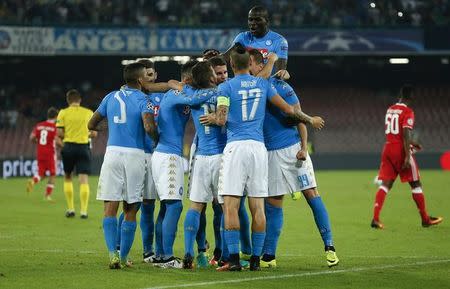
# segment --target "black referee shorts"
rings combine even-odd
[[[85,144],[69,143],[66,142],[61,152],[64,169],[65,174],[69,175],[76,169],[76,174],[90,174],[91,168],[91,154],[89,144]]]

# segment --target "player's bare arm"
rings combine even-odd
[[[297,130],[298,130],[301,141],[301,148],[296,155],[297,159],[302,160],[306,160],[307,154],[307,153],[308,133],[306,125],[304,123],[300,122],[301,123],[297,124]],[[297,106],[301,109],[301,107],[299,103],[294,106]]]
[[[411,147],[412,143],[411,144],[412,134],[412,130],[409,128],[403,128],[403,147],[405,155],[404,161],[402,167],[402,169],[406,169],[410,168]]]
[[[261,77],[266,79],[270,78],[275,62],[278,60],[278,56],[274,53],[269,53],[267,58],[267,62],[263,68],[256,76]]]
[[[157,128],[154,117],[155,116],[151,113],[147,112],[142,114],[142,117],[144,128],[146,132],[152,139],[156,144],[157,142],[158,144],[159,136]]]
[[[57,148],[61,148],[63,147],[63,143],[61,138],[57,136],[55,136],[55,143]]]
[[[287,59],[281,58],[279,58],[275,63],[274,67],[277,72],[282,71],[277,76],[284,80],[288,79],[286,74],[287,64]]]
[[[60,127],[58,128],[57,129],[57,136],[62,139],[64,139],[64,135],[65,131],[64,133],[64,128]]]
[[[287,114],[288,117],[292,118],[297,121],[302,122],[309,124],[314,128],[319,130],[323,128],[325,124],[324,120],[318,116],[314,116],[312,117],[302,111],[300,107],[290,106],[281,96],[277,94],[269,101],[274,105],[282,111]]]
[[[228,111],[229,110],[228,106],[224,105],[220,105],[217,109],[216,113],[210,113],[206,115],[204,115],[199,118],[202,125],[212,125],[223,126],[225,125],[227,121]]]
[[[106,129],[107,127],[107,122],[103,121],[105,119],[100,113],[96,111],[91,118],[88,123],[88,129],[91,131],[100,131]],[[105,124],[106,122],[106,125],[103,124]]]
[[[173,89],[171,88],[179,82],[175,80],[170,80],[167,82],[160,82],[156,83],[152,82],[145,82],[143,85],[144,88],[149,92],[165,92],[171,89]]]

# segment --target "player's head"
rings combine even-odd
[[[261,6],[254,6],[249,10],[248,17],[248,26],[251,33],[253,35],[257,37],[262,37],[266,34],[268,30],[269,20],[269,15],[268,11],[265,7]]]
[[[138,62],[132,63],[125,66],[123,72],[123,77],[126,84],[128,86],[141,89],[143,85],[143,84],[147,83],[151,80],[150,79],[147,75],[146,70],[144,64]]]
[[[58,114],[58,110],[54,107],[50,107],[47,112],[47,118],[48,120],[52,120],[56,119]]]
[[[400,90],[399,100],[402,102],[410,102],[413,98],[414,94],[414,90],[412,86],[410,85],[404,85]]]
[[[251,49],[249,52],[250,56],[250,73],[255,76],[263,69],[264,65],[264,60],[263,56],[259,50],[255,49]]]
[[[150,82],[154,83],[156,81],[157,77],[157,71],[156,73],[154,62],[148,59],[141,59],[136,62],[143,64],[145,68],[147,76],[149,77],[150,81]]]
[[[248,52],[242,47],[235,47],[237,48],[233,49],[230,55],[230,60],[231,66],[234,72],[245,70],[249,69],[250,56]]]
[[[81,102],[81,94],[77,91],[79,90],[74,89],[70,89],[66,94],[66,100],[69,105],[74,104],[80,104]]]
[[[217,77],[216,82],[218,84],[222,83],[228,79],[228,75],[227,64],[223,58],[219,56],[216,56],[209,59],[210,64],[211,62],[212,67],[214,70]]]
[[[202,61],[193,66],[192,70],[193,82],[193,86],[196,88],[207,88],[212,87],[215,85],[216,81],[216,75],[214,70],[212,67],[211,63],[207,61]]]
[[[192,68],[199,62],[196,60],[191,60],[182,65],[181,70],[181,81],[188,84],[191,84],[193,80],[192,72]]]

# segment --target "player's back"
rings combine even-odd
[[[396,103],[388,108],[385,117],[385,126],[386,144],[403,144],[403,128],[413,129],[414,123],[414,112],[406,104],[402,103]]]
[[[157,121],[158,121],[159,141],[155,150],[159,152],[173,154],[182,155],[183,145],[183,138],[186,124],[189,119],[190,113],[190,108],[188,105],[178,102],[181,98],[185,97],[186,93],[182,91],[174,90],[169,90],[162,98],[158,112]],[[192,87],[186,85],[184,88],[187,92],[193,91]]]
[[[191,112],[198,139],[197,142],[197,149],[196,153],[199,155],[213,155],[222,153],[227,141],[226,135],[226,131],[224,127],[214,126],[206,126],[201,124],[199,120],[200,116],[215,112],[217,105],[217,92],[214,92],[214,95],[208,100],[204,103],[199,106],[195,106],[191,108]]]
[[[142,120],[142,113],[146,111],[150,112],[147,107],[146,95],[139,90],[126,87],[118,91],[114,91],[108,94],[103,100],[98,109],[101,115],[107,118],[108,124],[108,141],[107,146],[116,146],[141,149],[144,150],[144,140],[145,132]]]
[[[299,136],[298,131],[295,126],[290,126],[286,125],[284,120],[286,116],[280,109],[269,103],[267,107],[264,123],[264,138],[266,146],[268,150],[275,150],[287,147],[299,142]],[[277,92],[289,105],[294,105],[300,102],[293,88],[289,84],[282,80],[275,78],[270,78],[269,81],[275,88]]]
[[[57,134],[56,125],[55,121],[51,121],[45,120],[47,121],[40,122],[36,125],[33,132],[37,139],[37,157],[38,159],[50,157],[54,157],[55,153],[55,139]]]
[[[276,95],[276,91],[267,80],[259,77],[255,77],[248,74],[241,74],[223,83],[219,87],[220,93],[230,99],[230,103],[227,124],[227,142],[242,140],[254,140],[264,142],[263,131],[263,125],[265,114],[267,100]]]

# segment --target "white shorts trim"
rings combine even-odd
[[[108,147],[105,154],[100,174],[97,191],[97,200],[110,201],[123,201],[130,203],[142,202],[146,168],[145,154],[143,150],[124,148],[112,147]]]
[[[219,175],[222,159],[222,154],[215,155],[208,156],[202,155],[197,155],[193,157],[192,168],[190,173],[189,192],[189,199],[192,201],[202,203],[207,203],[213,201],[214,198],[217,198],[218,193],[218,189]]]
[[[184,168],[183,159],[181,156],[174,154],[170,154],[158,152],[154,152],[152,158],[152,163],[151,165],[153,178],[156,188],[157,194],[160,200],[182,200],[184,191]]]
[[[268,161],[267,150],[262,142],[251,140],[234,141],[226,145],[223,154],[223,160],[219,178],[219,195],[244,196],[245,191],[249,197],[268,197]]]
[[[301,191],[317,187],[317,185],[313,165],[309,153],[303,162],[298,162],[296,156],[297,153],[301,148],[300,142],[289,147],[277,150],[269,151],[268,153],[269,169],[268,177],[269,189],[269,196],[278,196]]]

